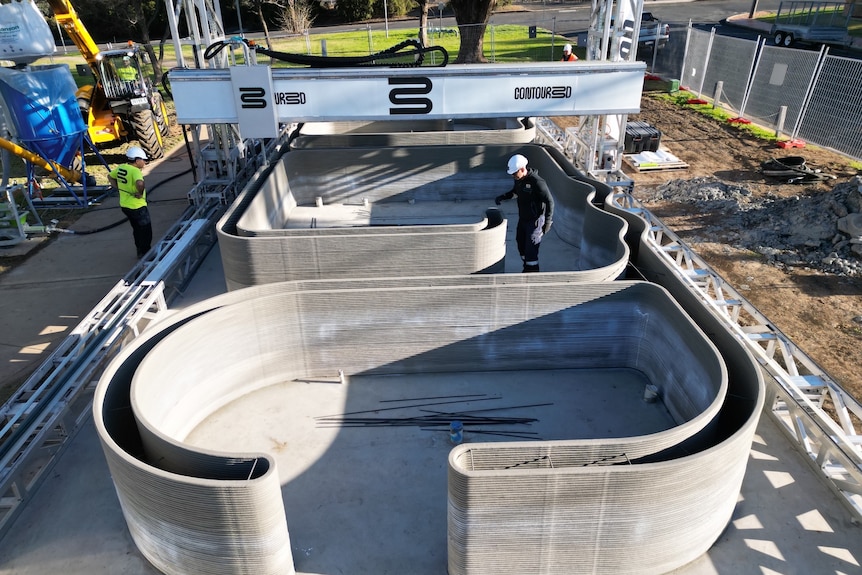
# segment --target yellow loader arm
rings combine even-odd
[[[79,18],[71,3],[66,0],[47,0],[52,10],[58,23],[72,40],[81,53],[82,56],[93,71],[95,78],[99,79],[99,72],[97,62],[97,56],[100,50]]]

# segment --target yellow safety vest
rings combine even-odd
[[[137,69],[131,66],[123,66],[117,69],[117,73],[120,79],[128,82],[137,80],[138,76]]]
[[[110,176],[116,180],[119,192],[119,203],[122,208],[138,209],[147,205],[146,198],[146,190],[141,198],[134,197],[137,192],[136,181],[143,180],[143,175],[141,169],[129,164],[120,164],[110,172]]]

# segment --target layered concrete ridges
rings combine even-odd
[[[279,479],[274,461],[267,454],[243,454],[228,456],[187,449],[180,443],[167,440],[160,430],[137,425],[130,402],[130,389],[137,364],[160,338],[158,333],[154,338],[139,339],[128,346],[123,361],[112,362],[102,376],[110,385],[99,385],[94,398],[94,419],[129,532],[141,553],[160,571],[169,575],[185,575],[192,573],[233,574],[253,569],[256,573],[273,574],[294,574],[293,560],[281,496]]]
[[[285,154],[262,180],[251,183],[217,225],[227,285],[232,289],[279,281],[357,277],[436,276],[479,273],[497,273],[505,271],[507,222],[493,206],[493,198],[512,187],[504,168],[511,153],[524,153],[553,190],[556,202],[553,233],[544,243],[561,242],[569,251],[555,262],[564,270],[578,272],[584,281],[603,281],[620,277],[628,260],[628,248],[624,240],[626,222],[593,206],[597,188],[572,176],[547,149],[535,145],[513,146],[466,146],[300,150]]]
[[[230,458],[206,458],[191,452],[183,454],[188,458],[186,467],[195,469],[192,474],[174,473],[148,466],[118,450],[106,449],[106,457],[129,531],[139,550],[161,572],[171,575],[185,575],[192,573],[232,574],[252,571],[264,574],[295,574],[278,476],[271,460],[265,456]],[[209,469],[209,475],[203,473],[203,468]]]
[[[557,457],[559,449],[549,448],[542,453],[523,445],[520,459],[511,451],[494,464],[483,457],[483,466],[475,465],[476,455],[502,455],[505,451],[478,445],[461,445],[450,452],[448,516],[449,543],[448,570],[450,574],[483,574],[548,572],[565,573],[661,574],[671,572],[706,552],[726,526],[733,511],[745,471],[746,457],[755,427],[751,424],[719,448],[659,463],[627,465],[620,458],[579,462],[567,467],[564,458]],[[544,467],[516,467],[517,463],[538,460]]]
[[[601,440],[571,440],[490,445],[473,444],[450,455],[450,551],[449,570],[453,573],[500,573],[495,567],[477,570],[472,566],[494,548],[496,561],[520,562],[524,547],[506,543],[523,529],[550,545],[562,524],[580,515],[584,545],[534,549],[556,565],[582,566],[584,558],[614,554],[617,541],[627,541],[633,557],[638,555],[630,517],[653,513],[655,521],[647,531],[666,532],[700,553],[717,537],[735,503],[755,416],[747,418],[744,431],[730,432],[738,449],[713,449],[724,435],[715,422],[729,387],[721,356],[662,288],[641,282],[581,283],[573,274],[533,274],[504,281],[498,276],[444,277],[440,284],[417,278],[282,283],[238,290],[193,306],[146,331],[110,365],[97,390],[95,415],[130,530],[143,553],[165,573],[230,573],[245,556],[262,573],[286,572],[290,547],[274,461],[265,455],[211,453],[182,445],[191,427],[237,397],[283,380],[310,380],[338,371],[350,378],[366,374],[419,374],[431,371],[469,374],[475,371],[565,369],[631,370],[646,376],[668,400],[673,426],[650,435]],[[690,483],[690,490],[651,493],[670,465],[674,476],[698,476],[708,467],[710,481]],[[641,572],[656,572],[651,537],[642,534]],[[551,489],[557,495],[505,504],[501,500]],[[512,463],[533,459],[539,451],[553,465],[518,468]],[[692,532],[689,525],[704,508],[711,512],[710,524]],[[555,488],[561,474],[579,488],[577,498]],[[620,538],[586,535],[591,521],[603,524],[602,534],[619,533]],[[655,506],[677,510],[662,521]],[[757,396],[756,386],[733,391]],[[685,453],[674,453],[680,443],[688,443]],[[689,506],[688,499],[701,498],[701,506]]]
[[[536,127],[532,118],[477,118],[461,120],[398,121],[394,120],[370,122],[348,121],[307,123],[300,127],[291,142],[291,147],[297,149],[347,147],[383,147],[475,144],[525,144],[533,141],[536,135]]]
[[[339,385],[340,406],[379,395],[356,388],[383,377],[391,393],[431,374],[458,374],[458,390],[492,384],[494,374],[526,374],[517,391],[524,394],[532,375],[555,369],[543,394],[557,395],[591,382],[611,390],[640,387],[641,407],[656,399],[660,412],[643,433],[625,425],[599,432],[586,425],[572,437],[566,425],[549,426],[553,438],[485,443],[474,439],[449,451],[447,491],[430,508],[447,507],[447,571],[453,575],[548,572],[665,573],[698,558],[717,540],[735,507],[764,396],[758,368],[717,319],[703,313],[694,322],[666,289],[651,283],[621,280],[643,226],[629,215],[606,209],[612,189],[577,172],[559,153],[535,144],[320,148],[314,146],[290,150],[260,173],[219,220],[217,231],[228,293],[189,307],[148,329],[113,361],[99,384],[94,412],[129,528],[142,553],[165,573],[236,573],[248,564],[261,573],[292,573],[290,515],[283,506],[295,479],[278,486],[280,472],[295,478],[294,460],[269,453],[223,453],[189,442],[199,429],[225,419],[235,401],[276,390],[297,401],[306,385]],[[511,213],[489,203],[512,185],[503,168],[511,154],[522,153],[547,181],[557,201],[552,232],[543,241],[541,257],[557,266],[556,273],[506,274],[507,235]],[[335,459],[352,440],[312,433],[301,428],[321,458]],[[664,262],[644,257],[645,273],[673,281]],[[387,452],[419,449],[392,436],[384,442]],[[428,542],[428,557],[439,557],[438,538]],[[303,539],[310,537],[307,518],[297,519]],[[283,449],[298,450],[295,442],[272,438]],[[177,513],[178,499],[189,500],[189,514]],[[352,495],[363,500],[370,487],[363,486]]]

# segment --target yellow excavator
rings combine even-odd
[[[157,87],[158,83],[153,66],[147,54],[131,41],[125,48],[101,51],[92,38],[68,0],[48,0],[58,24],[63,29],[79,50],[94,78],[93,84],[81,87],[76,94],[78,103],[87,125],[88,134],[93,144],[98,145],[130,139],[135,139],[151,159],[161,158],[164,154],[164,139],[170,132],[169,116],[162,96]]]

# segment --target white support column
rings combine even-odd
[[[590,26],[588,34],[587,59],[608,62],[635,62],[644,0],[592,0]],[[621,172],[627,114],[633,112],[622,112],[614,115],[610,114],[581,118],[582,128],[578,135],[578,152],[576,160],[580,168],[597,179],[613,185],[629,186],[631,181]],[[643,81],[641,76],[641,91]]]

